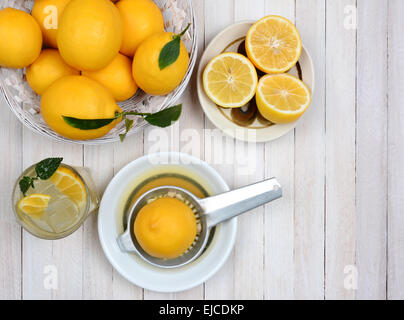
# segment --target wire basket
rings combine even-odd
[[[154,0],[161,10],[164,17],[166,31],[179,33],[190,23],[192,24],[183,38],[182,38],[189,53],[190,59],[187,72],[182,82],[174,91],[167,95],[163,96],[152,96],[145,93],[139,89],[136,95],[126,101],[117,104],[125,111],[131,111],[155,113],[173,105],[183,93],[190,80],[197,56],[197,32],[196,19],[192,3],[192,0]],[[59,141],[79,144],[94,145],[120,141],[119,135],[125,132],[125,125],[122,121],[106,135],[98,139],[82,141],[80,140],[72,140],[61,136],[48,127],[40,113],[40,97],[33,92],[26,80],[25,75],[25,69],[18,69],[0,68],[0,90],[3,94],[7,103],[12,111],[25,126],[35,132]],[[3,0],[0,4],[0,9],[7,7],[12,7],[30,12],[34,2],[33,0]],[[127,136],[135,134],[141,130],[148,123],[140,117],[136,117],[133,128]]]

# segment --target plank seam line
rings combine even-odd
[[[389,29],[391,19],[390,14],[390,2],[386,1],[387,10],[386,19],[386,39],[387,45],[386,56],[387,54],[386,61],[387,70],[386,77],[386,106],[387,110],[386,125],[386,145],[387,149],[386,156],[386,169],[387,171],[386,178],[387,179],[386,184],[386,231],[385,229],[386,235],[386,266],[385,272],[386,276],[385,291],[386,300],[389,300],[389,290],[388,292],[389,284],[389,279],[388,275],[389,267],[389,103],[390,75],[390,27]]]
[[[356,192],[357,184],[357,173],[358,151],[357,153],[358,147],[358,107],[358,27],[359,29],[358,20],[358,0],[355,1],[357,19],[357,23],[355,31],[355,166],[354,171],[355,175],[354,184],[355,185],[354,190],[355,194],[354,195],[355,217],[354,222],[355,220],[355,233],[356,235],[357,209],[357,196]],[[358,260],[357,253],[358,255],[357,246],[357,238],[355,235],[355,243],[354,241],[355,246],[354,250],[355,252],[354,259],[354,263],[357,268],[357,258]],[[356,299],[357,293],[357,289],[353,294],[354,300]]]
[[[324,47],[325,51],[324,60],[324,89],[325,93],[324,102],[325,103],[324,110],[324,137],[325,135],[324,144],[324,187],[323,185],[324,193],[324,200],[323,217],[324,221],[323,226],[323,288],[323,300],[327,299],[326,298],[326,268],[327,246],[326,248],[327,240],[327,232],[326,228],[327,214],[327,161],[327,103],[327,58],[326,60],[327,52],[327,1],[324,0],[324,29]]]

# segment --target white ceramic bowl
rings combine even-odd
[[[245,21],[231,25],[218,34],[210,43],[203,54],[198,68],[197,85],[198,96],[201,105],[206,115],[212,123],[226,134],[243,141],[258,142],[265,142],[274,140],[284,135],[297,126],[297,121],[286,124],[278,124],[263,128],[258,129],[242,127],[233,122],[223,114],[216,104],[212,102],[206,94],[203,88],[203,82],[202,78],[204,69],[211,59],[221,53],[231,43],[246,36],[248,31],[255,21]],[[301,68],[303,80],[310,89],[312,94],[314,94],[314,69],[312,60],[307,50],[303,47],[299,61]],[[289,72],[292,74],[297,75],[296,69],[292,68]]]
[[[179,33],[191,22],[188,32],[184,35],[183,39],[190,56],[190,60],[187,72],[182,82],[174,91],[167,95],[163,96],[149,96],[139,89],[135,96],[124,102],[118,103],[124,111],[133,111],[154,113],[174,105],[178,100],[186,88],[190,79],[195,65],[197,54],[197,23],[192,0],[153,0],[159,7],[164,15],[165,25],[165,29],[170,32]],[[10,109],[25,126],[35,132],[62,142],[69,142],[88,145],[94,145],[120,141],[119,135],[125,132],[125,125],[123,121],[119,124],[106,135],[97,139],[85,141],[72,140],[61,136],[49,128],[43,119],[40,113],[40,97],[33,92],[25,78],[25,69],[16,69],[0,68],[0,91],[4,96]],[[12,7],[29,12],[31,11],[34,1],[30,0],[2,0],[0,3],[0,9],[7,7]],[[147,122],[140,117],[134,117],[135,123],[133,128],[129,133],[130,136],[143,129]]]
[[[230,254],[235,242],[237,229],[237,219],[233,219],[216,227],[213,239],[205,252],[198,259],[186,266],[173,269],[165,269],[152,266],[135,254],[125,253],[120,250],[116,240],[123,232],[123,214],[125,203],[134,187],[137,179],[141,179],[142,175],[149,170],[154,170],[157,166],[160,172],[164,172],[167,167],[171,172],[177,168],[184,168],[196,179],[209,188],[212,195],[228,191],[229,187],[220,175],[211,167],[204,162],[187,154],[173,152],[147,155],[136,160],[124,167],[112,180],[106,190],[102,199],[98,216],[98,226],[99,238],[106,257],[117,271],[126,279],[136,285],[149,290],[160,292],[174,292],[183,291],[199,285],[206,281],[216,273],[223,265]]]

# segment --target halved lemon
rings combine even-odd
[[[300,35],[293,23],[284,17],[271,15],[258,20],[249,30],[246,39],[246,51],[249,58],[258,69],[266,73],[282,73],[292,68],[297,62],[300,57],[302,48],[302,43]]]
[[[68,168],[64,167],[59,167],[55,173],[54,173],[50,179],[51,181],[57,188],[60,192],[68,197],[77,205],[79,209],[83,208],[86,204],[87,198],[87,192],[84,184],[81,178],[74,172]]]
[[[18,209],[22,211],[25,214],[35,219],[40,219],[47,208],[51,197],[49,195],[41,194],[32,194],[30,195],[25,197],[21,199],[18,203]]]
[[[205,92],[212,101],[218,105],[227,108],[234,108],[241,107],[248,103],[254,96],[258,80],[256,70],[253,64],[243,55],[236,53],[229,52],[227,53],[222,53],[211,60],[206,67],[203,74],[203,83]]]
[[[299,79],[289,74],[281,74],[277,75],[267,75],[261,78],[257,87],[256,98],[257,106],[262,116],[273,123],[287,123],[295,121],[306,111],[311,102],[311,94],[309,88]]]

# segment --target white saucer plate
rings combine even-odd
[[[120,250],[116,240],[123,232],[123,217],[125,204],[133,188],[134,183],[143,173],[156,167],[163,168],[167,166],[171,168],[182,166],[195,177],[200,177],[213,195],[228,191],[229,187],[223,179],[214,169],[204,162],[187,154],[173,152],[171,153],[161,153],[145,156],[132,162],[122,169],[113,179],[108,186],[101,201],[98,217],[98,226],[99,238],[106,257],[115,269],[126,279],[137,286],[150,290],[160,292],[175,292],[187,290],[203,283],[215,274],[223,265],[230,254],[235,242],[237,230],[237,219],[233,219],[217,227],[212,240],[208,248],[198,259],[186,266],[173,269],[166,269],[155,267],[147,263],[135,254],[125,253]]]
[[[249,29],[253,25],[254,21],[245,21],[231,25],[218,34],[210,43],[203,54],[199,65],[197,77],[197,90],[200,103],[206,115],[212,123],[226,134],[231,136],[239,140],[253,142],[268,142],[279,138],[295,128],[299,120],[288,124],[278,124],[257,129],[240,126],[235,123],[225,116],[218,106],[209,99],[204,90],[202,77],[204,69],[211,59],[224,51],[228,45],[246,36]],[[310,89],[313,96],[314,93],[314,69],[311,57],[304,46],[299,61],[302,76],[305,83]],[[297,75],[296,67],[291,69],[289,73]]]

